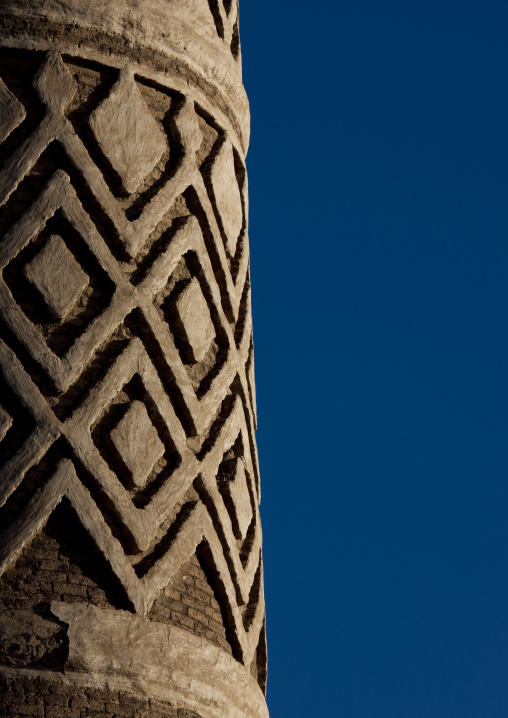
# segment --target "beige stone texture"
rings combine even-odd
[[[249,133],[249,109],[242,83],[237,3],[220,0],[86,0],[14,0],[0,4],[0,686],[10,714],[65,718],[120,715],[133,718],[267,718],[265,618],[261,553],[260,484],[255,435],[256,421],[245,162]]]
[[[69,650],[66,673],[69,678],[74,672],[108,680],[113,684],[140,694],[173,701],[188,706],[204,718],[269,718],[264,697],[256,681],[229,655],[219,648],[178,628],[146,620],[122,611],[114,611],[76,604],[52,603],[51,610],[62,622],[68,624]]]
[[[164,445],[160,440],[156,430],[151,422],[144,404],[139,401],[132,401],[125,415],[111,433],[112,440],[121,458],[132,475],[133,480],[136,486],[141,487],[145,484],[149,474],[156,463],[164,453]]]
[[[237,461],[234,479],[228,482],[227,489],[231,496],[234,515],[238,529],[239,538],[243,539],[245,538],[253,516],[244,463],[241,459]]]
[[[243,223],[243,214],[241,196],[235,172],[233,150],[230,143],[225,142],[221,148],[212,169],[212,184],[217,208],[226,238],[226,244],[229,254],[235,256],[236,246]]]
[[[88,278],[64,243],[61,237],[53,234],[40,252],[25,268],[25,277],[37,288],[46,304],[57,317],[61,320],[66,316],[75,304],[85,289],[88,283]]]
[[[118,81],[110,94],[98,107],[90,117],[90,125],[101,149],[121,178],[123,186],[129,194],[135,191],[141,182],[154,168],[166,149],[166,143],[163,135],[137,87],[132,74],[123,70]]]
[[[0,78],[0,142],[3,142],[14,129],[22,122],[26,115],[25,109],[16,97],[9,91],[4,82]]]
[[[250,115],[246,94],[242,84],[240,54],[234,49],[238,10],[238,4],[233,0],[230,13],[226,13],[222,0],[212,4],[205,0],[169,0],[133,0],[125,0],[105,3],[100,0],[35,0],[12,0],[0,8],[0,14],[5,16],[5,33],[9,41],[26,46],[47,48],[57,42],[64,49],[73,49],[79,40],[81,56],[116,55],[129,56],[140,64],[162,66],[165,62],[174,76],[175,85],[180,83],[190,73],[196,91],[206,97],[213,97],[220,113],[232,120],[245,148],[248,143]],[[214,19],[212,5],[217,7],[220,18]],[[220,32],[221,24],[225,31]]]
[[[200,362],[203,358],[210,346],[215,334],[208,307],[205,299],[197,281],[194,277],[177,299],[177,308],[185,333],[187,340],[192,352],[194,362]]]
[[[4,438],[7,432],[12,425],[12,419],[6,411],[0,406],[0,442]]]

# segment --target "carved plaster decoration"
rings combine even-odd
[[[131,714],[150,708],[156,717],[184,708],[199,718],[268,716],[263,696],[266,678],[258,458],[254,434],[256,419],[247,224],[247,184],[244,160],[248,138],[248,112],[241,82],[236,0],[182,0],[112,4],[57,2],[33,1],[29,9],[20,1],[0,10],[0,601],[10,627],[0,630],[0,680],[16,711],[25,705],[46,707],[43,686],[52,684],[69,710],[78,700],[141,701]]]

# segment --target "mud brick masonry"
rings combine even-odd
[[[0,716],[40,716],[44,718],[265,718],[266,651],[255,417],[245,158],[249,136],[249,108],[242,83],[237,0],[8,0],[0,8]]]

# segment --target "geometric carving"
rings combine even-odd
[[[0,266],[5,267],[14,256],[14,263],[44,225],[44,208],[50,206],[52,213],[60,210],[67,220],[79,233],[81,241],[87,254],[90,267],[90,284],[102,279],[104,284],[100,291],[95,291],[95,300],[78,326],[71,322],[65,323],[62,338],[64,352],[48,351],[50,336],[40,334],[19,303],[15,302],[11,292],[5,282],[6,274],[0,276],[0,305],[4,320],[27,347],[36,360],[50,377],[60,391],[66,390],[78,377],[97,347],[108,337],[114,326],[112,314],[129,311],[124,297],[113,293],[114,285],[107,271],[107,259],[99,244],[97,231],[78,200],[66,174],[59,169],[53,175],[42,192],[32,205],[32,212],[26,212],[15,226],[10,229],[8,240],[0,244]]]
[[[137,487],[143,487],[156,462],[164,455],[165,447],[159,438],[158,434],[149,417],[145,406],[142,402],[135,400],[130,405],[126,413],[111,433],[111,438],[114,445],[132,476],[132,480]]]
[[[15,689],[1,694],[3,713],[84,716],[92,711],[138,718],[155,695],[166,705],[149,707],[155,715],[193,714],[202,718],[268,718],[264,697],[264,631],[258,465],[256,456],[245,157],[248,140],[248,108],[239,73],[238,0],[174,0],[170,2],[57,2],[12,0],[0,4],[1,67],[0,94],[0,162],[0,611],[9,642],[0,640],[0,676],[10,671]],[[45,625],[51,638],[57,630],[62,649],[57,663],[21,662],[20,644],[39,650],[29,626]],[[164,594],[169,618],[152,611]],[[124,690],[141,703],[123,702]],[[101,708],[94,702],[100,684]],[[180,597],[173,595],[182,576]],[[180,627],[170,625],[176,613]]]
[[[181,610],[181,626],[209,648],[214,632],[225,640],[213,648],[234,660],[246,682],[253,681],[248,668],[256,657],[264,625],[258,471],[254,429],[249,260],[246,230],[245,138],[227,99],[174,72],[171,64],[162,71],[132,63],[125,47],[125,54],[91,55],[49,53],[31,78],[45,109],[39,122],[31,107],[25,134],[0,167],[0,207],[12,196],[7,212],[16,209],[0,243],[0,309],[6,330],[0,343],[0,363],[6,390],[0,389],[0,437],[3,462],[0,486],[0,580],[30,541],[47,530],[49,516],[56,526],[63,522],[59,506],[72,507],[69,535],[80,542],[84,530],[124,593],[142,637],[163,620],[150,613],[163,592],[170,593],[195,556],[213,588],[207,592],[185,582]],[[237,16],[236,1],[212,2],[224,37],[208,36],[202,48],[233,45]],[[73,583],[70,565],[60,572],[69,579],[69,593],[60,592],[63,616],[70,603],[92,605],[97,588]],[[11,110],[0,110],[0,134],[23,119],[25,110],[0,80],[0,97]],[[215,74],[236,72],[230,55],[226,67],[210,65],[208,83],[216,84]],[[74,668],[70,656],[62,671],[71,687]],[[43,600],[54,595],[54,585],[48,579]],[[94,680],[110,680],[101,668]],[[227,704],[216,715],[233,715]],[[111,611],[112,620],[122,625],[122,616]]]
[[[49,52],[46,60],[40,68],[34,79],[34,85],[38,92],[41,99],[51,113],[59,114],[64,112],[72,100],[77,89],[77,85],[73,77],[67,70],[59,53]]]
[[[239,235],[243,225],[243,211],[240,191],[235,171],[233,149],[230,142],[225,141],[222,145],[212,167],[211,176],[216,205],[219,213],[226,238],[226,245],[230,256],[234,256]]]
[[[163,134],[151,113],[136,84],[133,75],[129,72],[122,72],[118,81],[110,94],[93,113],[90,119],[90,126],[101,149],[119,176],[126,191],[130,194],[134,192],[146,176],[152,171],[166,149],[167,145]]]
[[[235,60],[239,59],[240,44],[238,26],[238,4],[237,0],[208,0],[210,10],[215,22],[217,34],[230,49],[232,55]]]
[[[242,540],[245,538],[253,516],[250,496],[247,484],[247,478],[244,463],[241,459],[237,459],[233,458],[222,462],[218,479],[219,488],[223,497],[231,519],[235,535],[238,540]]]
[[[26,116],[26,112],[24,107],[14,95],[13,95],[0,78],[0,143],[19,125]]]
[[[153,287],[155,304],[161,311],[146,312],[146,316],[168,354],[172,356],[171,371],[179,373],[178,387],[185,397],[186,405],[197,433],[205,431],[219,408],[237,371],[231,350],[234,343],[233,332],[223,312],[220,300],[220,293],[196,217],[190,216],[180,225],[166,251],[158,259],[152,272],[148,274],[141,287],[149,285]],[[183,284],[188,284],[193,277],[197,278],[207,304],[216,339],[200,363],[193,364],[193,355],[176,304],[178,292],[183,291]],[[174,356],[175,348],[178,353]]]
[[[192,362],[198,362],[202,361],[215,335],[215,330],[210,317],[210,313],[206,302],[197,279],[194,277],[177,299],[176,306],[185,331],[186,336],[192,355]]]
[[[4,438],[7,432],[11,426],[13,421],[7,412],[0,406],[0,442]]]
[[[72,254],[67,248],[63,240],[58,235],[52,235],[42,249],[30,263],[26,265],[24,272],[26,277],[39,291],[50,310],[61,320],[68,314],[78,300],[88,284],[88,278]]]

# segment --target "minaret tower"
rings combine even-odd
[[[50,718],[265,718],[266,652],[259,506],[260,488],[254,431],[256,422],[247,222],[248,208],[245,156],[249,138],[249,108],[242,83],[237,0],[9,0],[0,4],[0,715]]]

